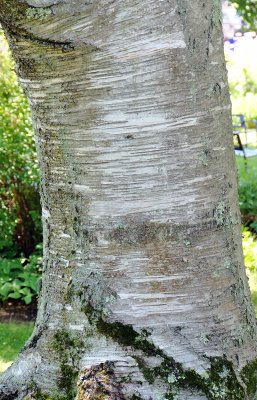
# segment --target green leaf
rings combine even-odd
[[[25,296],[30,295],[31,295],[31,292],[29,288],[27,287],[26,287],[22,289],[21,288],[20,293]]]
[[[24,300],[26,304],[30,304],[32,300],[32,295],[28,295],[24,297],[23,300]]]
[[[12,290],[12,284],[11,284],[8,282],[6,283],[1,287],[0,288],[0,296],[3,296],[4,298],[5,299],[10,291]]]
[[[12,298],[17,299],[22,297],[22,295],[18,292],[14,292],[12,293],[11,293],[7,296],[10,298]]]
[[[35,291],[33,292],[37,292],[38,288],[37,284],[38,276],[30,276],[29,281],[28,279],[29,286]]]
[[[20,280],[16,279],[12,282],[12,286],[15,291],[20,291],[20,290],[22,286],[22,282]]]
[[[30,112],[27,100],[18,84],[17,78],[14,72],[14,63],[9,53],[7,44],[1,31],[0,34],[0,113],[1,117],[0,132],[0,221],[0,251],[4,249],[8,249],[16,243],[20,248],[20,243],[32,243],[31,250],[28,246],[22,245],[26,255],[32,250],[34,245],[42,240],[42,232],[41,215],[39,197],[39,173]],[[4,265],[7,266],[7,260]]]

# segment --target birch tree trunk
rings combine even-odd
[[[230,113],[230,104],[222,45],[220,1],[154,0],[0,0],[0,17],[16,62],[17,73],[32,110],[41,175],[41,193],[44,227],[44,271],[36,326],[32,336],[11,368],[0,379],[0,399],[135,400],[155,400],[256,399],[256,322],[243,265],[235,164]]]

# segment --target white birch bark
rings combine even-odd
[[[207,399],[254,399],[256,387],[256,322],[243,265],[234,153],[233,149],[229,97],[222,43],[219,0],[189,2],[185,0],[27,0],[27,2],[0,0],[0,17],[15,58],[18,76],[31,106],[41,172],[41,193],[44,227],[44,275],[37,322],[34,333],[17,360],[0,379],[0,399],[41,399],[44,392],[52,398],[82,399],[164,399],[194,400]],[[73,394],[73,373],[79,375],[77,394]]]

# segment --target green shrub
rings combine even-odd
[[[24,253],[28,257],[30,253],[34,250],[37,243],[41,242],[42,238],[41,229],[41,214],[39,196],[39,177],[38,166],[29,107],[27,101],[18,84],[16,75],[13,71],[14,67],[3,36],[0,31],[0,113],[1,117],[0,132],[0,251],[13,246]]]
[[[257,106],[256,108],[257,100],[257,94],[250,92],[241,97],[237,97],[235,98],[231,97],[232,103],[233,114],[243,114],[247,122],[248,121],[253,119],[257,119]],[[251,128],[255,128],[254,124],[248,127]]]
[[[246,270],[247,275],[249,279],[249,283],[251,291],[252,298],[255,310],[256,315],[257,317],[257,238],[256,234],[251,233],[245,226],[242,230],[243,236],[243,245],[244,259]]]
[[[238,179],[238,184],[239,204],[241,213],[245,222],[248,222],[251,229],[257,231],[257,220],[255,219],[257,216],[257,174],[256,159],[253,158],[248,160],[246,169],[242,157],[237,157]]]
[[[0,258],[0,298],[3,302],[8,299],[19,299],[23,301],[27,304],[30,304],[32,300],[37,294],[38,287],[37,286],[37,282],[41,275],[42,269],[42,244],[35,246],[37,247],[36,251],[31,254],[29,258],[22,257],[20,258]]]
[[[257,5],[255,0],[230,0],[231,2],[236,8],[239,14],[242,17],[247,28],[255,31],[257,28],[257,17],[256,19],[257,13]]]
[[[243,248],[245,265],[246,269],[250,271],[256,270],[257,272],[257,244],[256,235],[251,233],[246,227],[243,227],[242,232],[243,240],[242,238],[243,244]]]

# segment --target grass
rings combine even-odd
[[[242,232],[243,234],[243,240],[242,238],[243,244],[244,258],[246,270],[247,275],[249,279],[249,284],[251,291],[252,299],[256,315],[257,317],[257,238],[256,234],[250,232],[247,228],[243,228]]]
[[[255,270],[256,271],[252,271],[247,274],[249,279],[249,283],[251,291],[252,299],[254,306],[256,317],[257,315],[257,271]]]
[[[22,347],[31,334],[33,329],[33,323],[29,322],[24,323],[19,323],[21,324],[13,323],[0,323],[0,374],[11,365],[13,361],[17,356]]]

